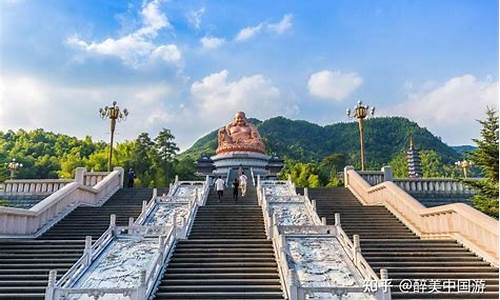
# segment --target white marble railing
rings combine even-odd
[[[92,246],[91,237],[87,237],[83,256],[56,282],[57,271],[53,270],[49,274],[49,279],[45,297],[46,300],[70,299],[119,299],[144,300],[153,290],[165,263],[171,255],[176,241],[176,225],[166,226],[156,230],[157,234],[152,236],[150,228],[136,224],[129,224],[129,226],[115,226],[116,217],[112,214],[110,226],[106,232]],[[114,251],[117,244],[124,240],[133,242],[126,245],[119,254]],[[126,271],[123,264],[127,264]],[[100,287],[91,287],[96,284]]]
[[[303,196],[297,195],[293,184],[289,181],[265,181],[258,179],[258,185],[257,194],[263,210],[266,233],[273,240],[280,273],[288,299],[308,299],[325,293],[328,299],[348,294],[352,296],[359,294],[360,299],[390,299],[390,290],[387,283],[387,273],[385,269],[381,270],[382,275],[380,280],[362,256],[359,245],[359,238],[356,234],[353,243],[341,228],[339,216],[337,214],[335,226],[326,226],[326,218],[320,219],[316,211],[316,202],[309,199],[307,188]],[[315,267],[329,269],[328,275],[323,274],[326,279],[316,282],[318,279],[308,269]],[[299,244],[303,248],[312,242],[315,248],[298,252],[297,247],[290,249],[290,243]],[[376,292],[366,289],[366,281],[370,281],[370,286],[377,285]],[[301,259],[307,256],[309,260],[301,267]],[[348,283],[342,283],[342,278],[347,277],[351,279]],[[320,248],[318,244],[328,245]]]
[[[71,299],[71,295],[75,295],[75,299],[124,299],[139,300],[148,299],[159,279],[160,273],[168,263],[176,242],[187,237],[195,217],[198,207],[205,204],[209,194],[209,177],[204,181],[179,181],[177,177],[167,195],[158,196],[155,188],[151,200],[143,202],[142,212],[135,222],[131,217],[128,226],[117,227],[115,222],[116,217],[112,214],[109,228],[91,248],[90,244],[87,240],[85,251],[81,259],[56,283],[54,270],[50,273],[52,277],[46,290],[46,300]],[[151,243],[151,236],[159,238],[158,246],[153,258],[149,260],[143,257],[150,255],[156,246]],[[116,246],[124,239],[129,239],[139,241],[120,248]],[[125,274],[122,269],[129,269]],[[141,246],[141,243],[149,243]]]
[[[123,168],[117,168],[110,173],[95,185],[91,187],[86,186],[78,182],[71,182],[47,197],[32,207],[27,209],[8,207],[0,207],[0,238],[32,238],[40,235],[74,209],[80,205],[97,206],[101,205],[123,186]]]
[[[425,239],[432,239],[447,238],[456,240],[493,265],[498,266],[499,252],[499,225],[498,221],[463,203],[457,203],[427,208],[393,182],[385,182],[371,187],[352,167],[346,167],[344,171],[345,175],[345,185],[364,205],[383,205],[387,208],[416,234]]]

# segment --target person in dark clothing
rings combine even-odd
[[[239,186],[239,182],[237,178],[236,177],[233,183],[233,200],[236,201],[238,200]]]
[[[127,174],[128,179],[127,183],[127,187],[129,188],[133,188],[134,185],[135,173],[132,168],[130,168]]]

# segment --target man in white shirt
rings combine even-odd
[[[220,203],[220,201],[223,196],[224,187],[225,183],[223,179],[222,179],[220,175],[216,181],[215,180],[215,185],[218,196],[218,200]]]
[[[242,172],[239,178],[241,193],[242,193],[242,197],[245,197],[247,185],[247,181],[248,179],[246,175],[245,175],[243,171]]]

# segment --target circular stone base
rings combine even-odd
[[[255,175],[266,175],[270,172],[266,170],[270,157],[264,154],[254,152],[238,151],[237,152],[223,153],[210,157],[212,158],[215,169],[213,172],[216,175],[220,175],[225,176],[230,169],[236,169],[240,167],[247,169],[252,168]]]

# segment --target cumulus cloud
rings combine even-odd
[[[140,14],[142,19],[142,27],[131,33],[117,38],[107,38],[102,41],[93,41],[89,42],[82,39],[77,35],[73,35],[66,39],[66,43],[70,46],[90,54],[112,56],[117,57],[122,60],[125,64],[135,67],[145,63],[154,57],[159,57],[168,63],[178,63],[181,59],[180,51],[175,44],[163,44],[157,45],[154,41],[161,29],[172,28],[166,15],[161,12],[160,7],[163,0],[154,0],[143,4]]]
[[[134,138],[141,132],[155,130],[161,127],[174,118],[165,107],[166,100],[174,95],[174,89],[166,82],[122,86],[102,86],[84,87],[46,81],[30,76],[0,74],[0,130],[21,128],[28,129],[40,128],[80,136],[91,134],[94,137],[107,140],[109,134],[106,123],[99,119],[97,111],[99,107],[109,105],[112,100],[118,100],[120,106],[127,108],[132,112],[124,125],[118,126],[118,140]],[[29,111],[25,110],[29,106]]]
[[[479,135],[479,123],[475,120],[484,119],[486,107],[488,106],[498,109],[498,81],[486,80],[481,80],[470,74],[454,77],[431,88],[425,86],[410,92],[406,101],[391,108],[381,109],[381,113],[401,115],[406,116],[416,121],[421,125],[429,128],[434,132],[441,136],[447,136],[447,143],[456,144],[471,143],[471,139]]]
[[[208,36],[206,36],[200,39],[200,43],[201,43],[203,48],[208,49],[214,49],[218,48],[224,44],[226,39]]]
[[[222,70],[222,71],[208,75],[200,80],[194,82],[191,86],[191,94],[193,98],[193,104],[196,109],[206,117],[203,118],[215,125],[220,125],[220,122],[228,120],[236,111],[244,111],[250,116],[260,118],[266,118],[278,115],[288,115],[296,113],[297,108],[284,97],[279,89],[273,85],[271,81],[262,74],[257,74],[249,76],[244,76],[237,80],[230,80],[228,70]]]
[[[282,34],[286,32],[291,29],[292,25],[293,16],[291,14],[287,14],[278,22],[274,23],[262,22],[257,25],[245,27],[239,31],[234,40],[240,42],[246,41],[254,37],[263,32],[267,32],[277,34]]]
[[[190,11],[187,15],[187,19],[190,25],[194,27],[196,29],[200,29],[202,20],[202,18],[205,12],[205,8],[204,7],[200,8],[201,9]]]
[[[317,97],[331,100],[340,101],[351,95],[356,89],[360,87],[363,82],[363,78],[358,74],[354,72],[350,73],[346,73],[336,70],[324,70],[315,73],[310,76],[308,82],[308,89],[310,94]]]

